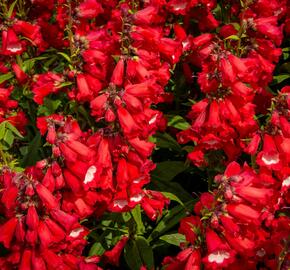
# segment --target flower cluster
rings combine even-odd
[[[254,136],[259,130],[259,126],[255,116],[265,112],[271,101],[271,94],[265,89],[272,80],[272,74],[282,50],[276,47],[281,45],[283,36],[282,27],[277,23],[286,13],[286,1],[272,1],[270,7],[267,5],[268,1],[259,1],[251,3],[246,3],[242,6],[235,1],[228,1],[233,10],[230,14],[230,23],[222,25],[217,34],[203,33],[195,38],[191,36],[189,40],[193,53],[189,55],[187,61],[184,65],[188,68],[190,63],[201,68],[201,72],[198,73],[197,80],[204,98],[192,105],[189,117],[193,121],[190,129],[184,131],[179,134],[179,142],[184,143],[191,141],[195,141],[195,148],[187,157],[197,166],[204,166],[208,164],[206,154],[211,151],[223,150],[227,157],[228,162],[235,160],[247,146],[245,142]]]
[[[58,193],[52,191],[46,187],[45,177],[41,169],[34,167],[30,167],[23,173],[13,173],[8,169],[3,171],[1,178],[1,201],[3,208],[0,212],[8,219],[5,223],[1,225],[1,233],[0,240],[6,248],[10,251],[8,255],[0,260],[1,269],[15,269],[16,266],[20,269],[48,269],[57,267],[60,269],[79,269],[78,265],[73,267],[69,266],[83,264],[86,262],[80,256],[83,249],[86,244],[84,237],[90,231],[79,224],[77,216],[69,214],[60,209],[60,198]]]
[[[11,99],[10,95],[13,90],[13,86],[5,87],[2,82],[2,84],[0,84],[1,88],[0,89],[0,123],[5,122],[3,121],[8,121],[14,126],[22,133],[25,133],[25,127],[27,123],[28,122],[24,112],[19,108],[18,103],[16,100]],[[4,66],[2,66],[3,71],[1,72],[5,73],[9,73],[9,69]]]
[[[187,58],[184,67],[189,80],[192,80],[189,69],[192,64],[198,66],[202,71],[198,73],[197,80],[204,98],[192,105],[189,117],[192,121],[192,127],[178,134],[180,143],[191,141],[195,143],[194,149],[187,157],[198,167],[210,165],[210,151],[223,150],[226,155],[228,165],[224,173],[215,177],[215,189],[211,192],[202,193],[194,208],[195,215],[186,217],[181,220],[178,232],[185,235],[187,241],[181,245],[183,250],[175,257],[166,257],[163,262],[165,269],[201,269],[202,265],[207,269],[275,269],[281,268],[287,252],[287,243],[289,219],[280,213],[289,205],[289,119],[289,86],[285,87],[275,96],[267,91],[267,86],[272,80],[272,74],[282,52],[280,48],[283,36],[283,27],[278,23],[285,15],[288,1],[254,1],[241,4],[236,1],[227,1],[231,4],[230,23],[222,25],[217,34],[203,33],[196,37],[190,37],[192,52]],[[252,156],[252,167],[245,163],[242,167],[235,161],[243,152]],[[269,115],[265,121],[258,121],[256,115]]]
[[[92,0],[86,0],[78,4],[73,1],[33,1],[28,5],[20,4],[18,13],[13,12],[13,4],[4,7],[10,10],[2,22],[2,44],[1,53],[3,61],[1,71],[5,76],[1,98],[1,118],[8,120],[23,132],[28,121],[20,109],[14,117],[9,115],[10,111],[18,107],[17,101],[8,99],[15,84],[18,91],[23,89],[24,96],[20,96],[20,100],[27,97],[39,106],[44,106],[48,99],[54,95],[62,95],[69,104],[74,104],[77,111],[81,105],[90,126],[81,128],[73,116],[74,110],[63,111],[52,114],[38,112],[36,119],[38,129],[50,150],[50,155],[22,173],[15,173],[2,167],[1,177],[3,212],[6,218],[1,227],[2,233],[0,240],[11,253],[1,261],[1,269],[50,269],[57,267],[61,269],[95,269],[84,265],[99,262],[98,258],[88,262],[81,256],[89,230],[78,222],[90,216],[101,216],[105,211],[120,212],[128,211],[140,204],[150,219],[154,220],[162,214],[162,210],[170,201],[159,192],[144,189],[144,185],[150,182],[150,172],[156,167],[149,158],[155,145],[148,138],[158,130],[164,130],[166,121],[161,112],[151,107],[170,98],[163,90],[170,78],[170,70],[182,54],[182,44],[178,38],[171,37],[166,25],[166,19],[170,11],[163,11],[165,4],[151,1],[145,5],[114,1],[101,2]],[[50,63],[43,67],[34,62],[46,59],[51,48],[58,49],[58,57],[64,57],[68,64],[60,68]],[[116,252],[104,253],[105,263],[117,264]],[[118,249],[120,254],[127,241],[122,241]],[[15,76],[15,81],[8,79]]]
[[[283,181],[279,176],[273,177],[270,171],[265,171],[261,167],[257,172],[246,164],[241,167],[238,163],[232,162],[228,166],[224,174],[215,176],[215,181],[218,186],[212,193],[203,193],[195,206],[194,211],[196,215],[183,218],[180,223],[179,232],[186,236],[187,243],[183,244],[183,251],[174,258],[166,257],[163,263],[167,265],[166,269],[200,269],[202,263],[208,269],[256,269],[257,265],[275,270],[280,264],[287,251],[285,245],[287,240],[289,220],[284,216],[279,216],[278,211],[287,205],[287,191],[289,172],[282,176]]]
[[[175,228],[180,220],[178,233],[185,236],[186,241],[181,244],[182,251],[175,257],[166,256],[163,261],[164,269],[281,269],[287,256],[286,243],[289,221],[285,213],[289,203],[290,155],[290,87],[282,85],[279,91],[270,91],[269,86],[273,79],[273,74],[283,52],[281,46],[284,36],[289,34],[289,0],[124,0],[7,0],[0,4],[0,268],[4,270],[98,270],[119,267],[123,249],[127,266],[133,269],[154,269],[153,247],[163,246],[154,237]],[[177,183],[173,181],[167,185],[151,182],[151,174],[162,159],[169,167],[173,157],[182,169],[170,168],[160,179],[176,177],[180,172],[197,172],[206,177],[218,172],[213,181],[208,180],[209,192],[203,192],[194,207],[194,214],[185,217],[180,210],[191,196]],[[171,198],[179,205],[163,213]],[[180,161],[186,156],[195,167],[190,169]],[[187,113],[190,105],[189,125],[182,116],[183,112]],[[151,154],[159,147],[163,148],[159,157]],[[173,242],[172,236],[166,236],[168,243]],[[178,153],[173,153],[172,145],[176,146]],[[178,144],[188,144],[183,148]]]

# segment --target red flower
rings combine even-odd
[[[152,220],[156,220],[157,217],[162,215],[162,211],[164,207],[164,206],[169,204],[169,199],[166,198],[162,193],[155,191],[146,190],[145,192],[144,190],[145,195],[142,200],[141,205],[148,217]]]
[[[25,73],[24,72],[17,63],[12,63],[12,68],[16,76],[16,77],[20,84],[22,84],[26,82],[28,78],[27,74]]]
[[[30,206],[29,207],[27,213],[26,220],[26,224],[30,230],[37,230],[38,226],[39,220],[38,214],[34,206],[32,205]]]
[[[189,216],[191,217],[186,217],[182,219],[181,218],[180,224],[180,228],[179,226],[178,232],[185,235],[186,236],[186,240],[190,242],[191,244],[195,244],[195,242],[198,236],[201,234],[202,230],[202,224],[199,217],[193,216]]]
[[[201,268],[201,257],[200,250],[196,249],[188,248],[179,253],[176,257],[173,258],[169,257],[165,257],[162,264],[167,268],[164,269],[169,270],[178,270],[182,269],[187,270],[200,270]]]
[[[59,209],[53,209],[50,213],[54,220],[56,221],[60,224],[68,231],[73,228],[73,227],[77,225],[77,217],[70,215]]]
[[[260,212],[247,205],[243,204],[229,204],[226,206],[229,213],[229,214],[233,216],[242,222],[246,222],[256,224],[254,225],[259,225],[261,221],[260,222],[259,218],[261,214]]]
[[[273,197],[273,193],[274,193],[272,189],[263,188],[259,187],[241,186],[239,188],[239,186],[235,188],[235,190],[236,194],[248,201],[254,204],[258,204],[265,205],[270,202],[272,197]]]
[[[86,101],[91,99],[93,94],[90,88],[86,79],[86,76],[83,74],[78,74],[77,77],[77,92],[78,90],[77,96],[77,100],[82,101]]]
[[[100,14],[104,12],[104,11],[100,3],[95,0],[86,0],[80,4],[77,9],[77,13],[79,17],[83,18],[92,19],[96,17]]]
[[[45,207],[47,207],[50,211],[50,209],[54,209],[58,204],[56,199],[48,189],[41,184],[37,184],[36,187],[36,191],[41,200]]]
[[[6,31],[2,31],[2,48],[1,50],[3,55],[13,55],[20,54],[23,52],[23,48],[20,42],[13,29],[10,28]]]
[[[49,228],[44,221],[40,221],[38,227],[38,234],[42,248],[46,248],[52,243],[56,240],[53,236]]]
[[[127,236],[123,236],[119,242],[115,245],[113,249],[109,251],[107,251],[103,254],[103,258],[105,262],[115,266],[119,266],[119,259],[122,252],[126,244],[129,239]]]
[[[235,258],[235,252],[228,246],[226,242],[223,242],[219,236],[212,230],[208,229],[206,233],[207,255],[202,260],[205,264],[206,269],[220,269],[228,267],[230,264],[234,262]]]
[[[140,132],[140,128],[135,121],[132,115],[124,108],[120,106],[119,108],[118,106],[117,112],[119,121],[125,135],[129,137],[133,137],[139,130]]]
[[[32,90],[34,94],[34,98],[33,98],[36,103],[40,105],[43,104],[43,99],[48,95],[52,93],[57,93],[61,88],[61,84],[63,80],[63,76],[50,72],[48,72],[44,74],[35,75],[34,78],[34,82],[32,85]]]
[[[138,11],[134,14],[134,23],[139,24],[146,24],[150,25],[151,24],[155,21],[158,16],[158,10],[156,7],[152,6],[149,6],[145,8]]]
[[[264,166],[270,169],[275,170],[280,170],[282,167],[282,163],[281,159],[280,154],[277,149],[275,142],[272,136],[265,134],[264,136],[263,149],[262,151],[258,153],[256,161],[260,166]]]
[[[124,60],[122,59],[120,59],[117,64],[113,72],[111,79],[111,83],[115,84],[113,85],[121,86],[123,84],[124,70]]]
[[[32,254],[31,250],[27,249],[25,249],[22,255],[21,261],[19,266],[19,270],[31,270],[32,265],[31,264],[31,258]]]
[[[13,217],[8,221],[0,226],[0,230],[1,232],[0,236],[0,240],[6,248],[10,248],[10,244],[14,235],[17,223],[18,222],[16,217]]]

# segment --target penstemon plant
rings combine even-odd
[[[248,269],[288,269],[290,264],[288,250],[289,244],[290,114],[290,70],[289,66],[290,4],[288,0],[148,0],[144,1],[110,0],[9,0],[0,2],[1,41],[0,46],[0,270],[90,270],[113,269],[149,270]]]

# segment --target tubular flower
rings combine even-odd
[[[60,267],[65,265],[59,253],[72,252],[81,252],[86,243],[84,236],[88,233],[78,222],[78,218],[62,211],[59,202],[54,193],[50,192],[41,182],[44,174],[35,167],[31,167],[24,173],[14,173],[7,171],[5,172],[7,180],[7,174],[10,174],[9,181],[4,181],[4,192],[13,188],[18,191],[11,202],[16,206],[12,208],[7,204],[5,214],[7,219],[1,226],[1,234],[0,241],[8,250],[8,255],[5,259],[5,264],[13,269],[12,267],[19,267],[19,269],[32,269],[31,265],[36,265],[42,269],[49,269],[54,263],[54,261],[59,263]],[[70,245],[68,237],[72,237],[70,241],[76,241],[73,247]],[[85,234],[74,233],[77,229],[85,232]],[[3,181],[3,173],[0,180]],[[75,268],[66,268],[70,270]],[[3,195],[1,199],[3,202]],[[79,239],[83,241],[77,241]]]

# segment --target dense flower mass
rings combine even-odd
[[[290,8],[289,0],[190,0],[142,0],[134,1],[105,0],[7,0],[0,5],[0,270],[85,270],[118,269],[149,270],[163,268],[167,270],[232,269],[287,269],[290,259],[287,253],[289,228],[290,143],[290,87],[284,83],[289,81],[289,58]],[[198,194],[199,199],[194,201],[191,194]],[[178,253],[171,245],[181,247]]]

